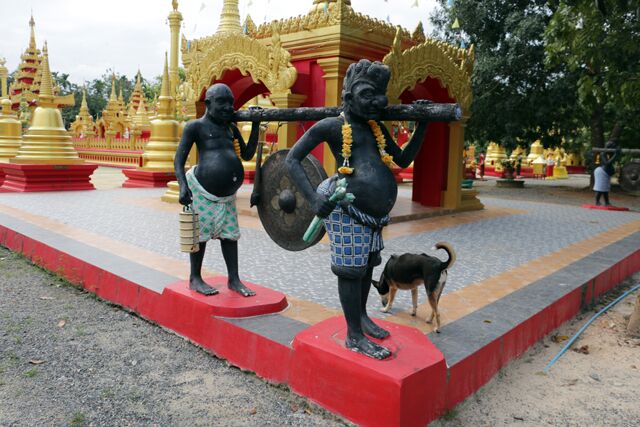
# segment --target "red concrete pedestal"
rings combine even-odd
[[[232,318],[248,317],[276,313],[285,309],[288,304],[285,294],[242,280],[244,284],[257,294],[251,297],[246,297],[231,291],[227,287],[227,277],[219,276],[211,278],[205,278],[205,282],[218,289],[219,294],[211,296],[205,296],[189,289],[187,279],[165,288],[165,292],[168,298],[180,299],[184,301],[192,301],[194,306],[206,304],[209,315]]]
[[[90,181],[90,177],[98,166],[86,164],[64,165],[17,164],[9,163],[0,164],[4,177],[4,181],[0,188],[0,192],[30,192],[63,191],[94,190],[95,188]]]
[[[623,207],[601,205],[583,204],[582,207],[583,208],[600,210],[615,211],[629,211],[629,208]]]
[[[342,316],[332,318],[312,326],[296,336],[293,342],[294,351],[289,385],[296,393],[306,396],[326,408],[351,420],[359,425],[387,427],[400,426],[423,426],[444,412],[447,369],[443,354],[419,330],[379,320],[375,321],[391,333],[391,337],[378,342],[391,350],[394,354],[386,360],[375,360],[345,348],[346,322]]]
[[[174,172],[166,172],[148,171],[137,169],[133,170],[122,170],[123,174],[128,178],[123,184],[123,188],[148,188],[167,187],[168,182],[175,181],[176,177]]]

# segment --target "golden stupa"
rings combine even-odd
[[[58,109],[59,99],[54,96],[52,78],[49,66],[48,54],[44,53],[42,60],[42,80],[38,97],[38,106],[34,111],[31,123],[15,158],[10,161],[17,164],[45,164],[56,165],[79,164],[85,163],[79,157],[71,142],[71,137],[64,126],[60,110]]]

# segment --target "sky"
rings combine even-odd
[[[48,42],[50,65],[52,70],[69,74],[72,82],[80,84],[101,76],[108,68],[132,78],[139,68],[144,78],[151,79],[162,73],[164,54],[170,47],[170,33],[167,17],[172,8],[170,0],[0,0],[0,56],[6,59],[9,72],[15,71],[20,62],[20,56],[27,47],[29,39],[29,19],[32,10],[35,22],[36,43],[40,49],[44,41]],[[358,12],[405,27],[412,32],[421,20],[428,34],[430,30],[428,17],[437,6],[436,0],[352,0],[353,7]],[[179,9],[184,18],[182,32],[188,40],[215,34],[223,0],[179,0]],[[313,0],[240,0],[240,13],[242,23],[248,12],[257,25],[275,19],[291,17],[307,13],[312,6]]]

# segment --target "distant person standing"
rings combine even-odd
[[[480,169],[480,176],[481,180],[484,180],[485,168],[485,153],[483,152],[481,152],[479,156],[479,160],[478,164]]]
[[[611,206],[609,199],[609,193],[611,186],[611,178],[615,173],[614,162],[618,154],[618,150],[612,154],[604,152],[600,155],[600,164],[594,171],[594,184],[593,189],[596,193],[596,198],[595,203],[597,207],[601,205],[600,199],[604,197],[605,206]],[[606,144],[605,148],[613,149],[617,148],[614,142],[610,142]]]

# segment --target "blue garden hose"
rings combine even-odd
[[[544,369],[543,372],[547,374],[550,369],[560,358],[573,344],[586,328],[601,315],[631,294],[640,288],[640,283],[634,287],[623,294],[615,300],[606,306],[592,317],[567,343],[561,350],[549,363]]]

